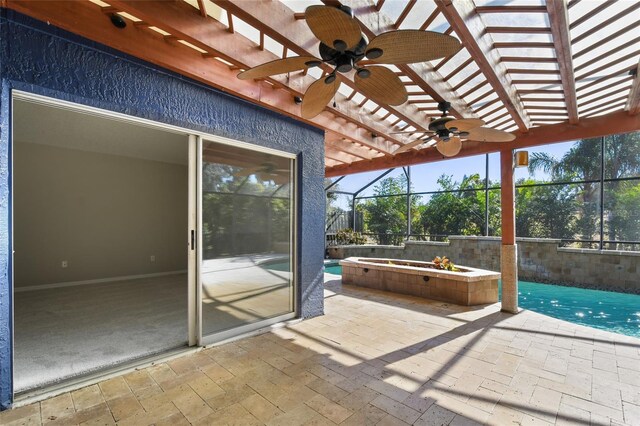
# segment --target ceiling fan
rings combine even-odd
[[[478,119],[457,119],[447,116],[447,112],[451,106],[449,102],[440,102],[437,107],[442,113],[441,117],[430,122],[427,131],[420,131],[398,132],[399,133],[430,133],[428,137],[415,140],[402,146],[393,153],[396,154],[407,151],[412,148],[423,144],[429,142],[431,146],[435,145],[436,149],[445,157],[452,157],[458,154],[462,146],[462,140],[467,140],[485,142],[508,142],[516,139],[513,134],[503,131],[485,127],[481,127],[486,123],[482,120]]]
[[[326,76],[316,81],[309,86],[302,101],[301,116],[309,120],[319,114],[335,95],[340,85],[341,75],[355,70],[354,83],[364,96],[380,104],[391,105],[400,105],[407,101],[408,95],[403,82],[392,70],[384,66],[371,64],[404,64],[428,61],[452,55],[461,49],[461,43],[454,37],[436,32],[416,30],[401,30],[385,32],[375,37],[369,42],[364,35],[350,8],[342,5],[338,7],[316,5],[306,8],[305,19],[313,34],[320,40],[319,51],[321,59],[311,56],[302,56],[279,59],[260,65],[239,73],[238,79],[254,79],[316,67],[324,63],[333,66],[333,70]],[[357,64],[365,58],[369,61],[365,64]]]
[[[262,162],[259,166],[243,168],[233,173],[234,176],[239,177],[246,177],[254,175],[262,181],[272,181],[278,185],[284,185],[290,181],[290,168],[279,168],[275,163],[269,162]]]

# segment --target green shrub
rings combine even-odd
[[[340,229],[336,234],[336,244],[341,245],[361,245],[366,243],[366,239],[361,233],[353,231],[351,228]]]

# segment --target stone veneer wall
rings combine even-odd
[[[518,272],[520,280],[640,294],[640,252],[564,248],[558,246],[560,240],[544,239],[518,238]],[[500,271],[500,237],[449,236],[449,242],[433,242],[407,241],[404,246],[383,246],[373,245],[328,247],[329,257],[339,259],[353,256],[362,257],[375,257],[430,261],[436,256],[447,256],[456,264],[496,271]]]

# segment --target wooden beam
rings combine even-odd
[[[198,4],[200,13],[202,17],[207,17],[207,12],[206,8],[205,3],[206,0],[198,0]]]
[[[369,160],[377,156],[378,153],[362,146],[357,145],[354,143],[343,138],[336,137],[332,138],[328,133],[325,138],[325,145],[330,146],[337,150],[344,152],[357,158],[361,160]]]
[[[547,57],[517,56],[504,56],[499,59],[499,63],[507,62],[530,63],[556,63],[557,59],[554,57]]]
[[[632,22],[631,24],[613,33],[606,37],[600,39],[589,46],[585,46],[582,50],[578,52],[573,55],[574,60],[585,54],[595,51],[599,47],[608,42],[624,34],[631,31],[636,31],[638,25],[637,22]]]
[[[604,53],[585,62],[575,67],[575,72],[577,72],[610,56],[611,56],[612,52],[610,51],[605,51]],[[626,48],[631,46],[640,45],[640,36],[626,42],[622,44],[619,44],[615,46],[616,51],[621,51]]]
[[[370,133],[361,127],[346,129],[344,125],[336,122],[333,114],[323,113],[311,120],[305,120],[300,117],[300,107],[292,102],[292,94],[284,90],[277,90],[265,82],[253,82],[236,79],[237,73],[221,62],[203,58],[199,52],[179,43],[168,45],[162,35],[144,28],[131,25],[116,31],[111,23],[100,11],[100,7],[90,2],[64,2],[17,0],[9,0],[7,4],[9,8],[64,29],[102,44],[198,81],[218,89],[318,127],[335,131],[347,138],[382,149],[383,145],[372,141]],[[202,24],[203,19],[197,10],[187,5],[191,10],[191,15]],[[214,32],[215,26],[205,26],[204,30]],[[391,144],[384,144],[384,151],[390,150]],[[169,4],[179,4],[179,2],[161,2]],[[134,2],[141,5],[149,2]],[[156,6],[161,3],[153,2]]]
[[[456,93],[459,89],[472,80],[482,73],[480,69],[478,69],[457,84],[453,89]]]
[[[619,0],[612,0],[606,1],[601,3],[601,4],[582,16],[578,19],[571,23],[569,28],[572,30],[573,29],[585,22],[597,14],[601,12],[605,9],[615,4]]]
[[[446,101],[451,103],[450,114],[461,119],[463,117],[468,118],[475,117],[475,113],[463,100],[456,96],[449,82],[445,81],[440,73],[434,71],[433,67],[429,62],[412,64],[397,65],[398,69],[413,81],[430,96],[437,102]],[[393,29],[393,22],[387,15],[377,12],[371,4],[370,0],[352,0],[347,3],[356,13],[356,19],[360,22],[363,27],[363,32],[370,40],[377,35],[383,32],[388,31]],[[321,0],[325,3],[332,3],[333,0]]]
[[[623,99],[621,102],[617,103],[613,103],[601,108],[600,109],[591,111],[592,112],[582,114],[583,117],[591,117],[600,114],[605,111],[609,111],[614,110],[612,111],[624,110],[625,105],[626,103],[626,99]]]
[[[415,5],[417,1],[418,0],[409,0],[408,4],[407,4],[394,24],[394,28],[399,28],[408,15]],[[380,10],[375,6],[378,11]]]
[[[588,29],[588,30],[572,39],[572,43],[577,44],[582,40],[586,38],[605,27],[619,20],[623,22],[630,17],[635,15],[635,11],[640,8],[640,2],[629,2],[631,6],[606,20],[602,21],[598,24]]]
[[[584,73],[576,78],[577,81],[581,81],[593,75],[612,67],[613,66],[626,61],[640,56],[640,50],[636,50],[638,51],[633,52],[621,57],[615,56],[615,59],[608,63],[596,68]]]
[[[625,108],[629,115],[637,115],[640,111],[640,61],[635,70],[634,80]]]
[[[512,84],[517,85],[537,84],[546,85],[557,85],[562,84],[562,83],[561,79],[546,80],[542,79],[524,79],[518,80],[514,79],[513,81],[512,79]]]
[[[533,69],[532,69],[507,69],[508,74],[519,74],[552,75],[556,75],[560,73],[560,71],[558,70]]]
[[[304,21],[298,21],[294,19],[294,12],[285,5],[277,1],[268,2],[258,1],[230,0],[211,0],[216,4],[258,30],[264,33],[296,54],[303,55],[319,56],[318,50],[319,42],[313,35]],[[363,126],[381,135],[386,135],[386,129],[375,120],[359,112],[349,110],[348,102],[337,102],[335,110],[348,109],[342,115],[347,116],[357,116],[362,120]],[[406,105],[385,107],[407,122],[418,126],[424,120],[414,106]],[[354,90],[358,90],[352,80],[344,76],[342,82]],[[401,141],[387,135],[386,139],[397,145],[404,145]],[[329,66],[323,66],[325,71],[331,70]],[[340,95],[335,97],[340,101]]]
[[[494,33],[517,34],[551,34],[551,28],[541,27],[510,27],[512,26],[504,27],[492,26],[488,26],[484,29],[486,33]]]
[[[353,163],[355,161],[361,160],[360,159],[342,151],[335,149],[333,146],[325,144],[325,156],[334,160],[347,164]]]
[[[143,2],[132,0],[112,0],[112,4],[129,13],[154,24],[169,29],[172,33],[196,46],[208,51],[215,49],[226,57],[235,58],[241,58],[247,68],[277,59],[278,56],[266,50],[257,49],[254,43],[239,34],[230,34],[221,23],[212,18],[206,18],[205,22],[193,13],[193,8],[184,2]],[[385,134],[385,128],[372,120],[365,122],[360,121],[361,115],[354,105],[348,104],[339,109],[327,105],[327,110],[336,115],[361,126],[370,131]],[[281,76],[272,78],[284,87],[292,90],[292,96],[302,96],[307,88],[315,79],[309,76],[298,75],[291,78]],[[367,137],[369,146],[381,152],[387,153],[389,148],[386,144],[374,142]],[[402,143],[398,140],[396,144]]]
[[[547,42],[493,42],[493,48],[519,48],[517,49],[524,48],[549,48],[553,49],[555,47],[553,43]]]
[[[436,8],[429,16],[421,25],[419,28],[421,30],[426,30],[434,21],[440,13],[438,9]]]
[[[480,6],[475,8],[477,13],[540,13],[546,13],[546,8],[543,6],[537,6],[533,5],[531,6]]]
[[[468,141],[463,143],[463,148],[456,158],[466,157],[495,152],[505,149],[519,149],[561,142],[605,136],[615,133],[627,133],[640,130],[640,114],[630,115],[625,111],[618,111],[605,115],[589,118],[583,118],[575,126],[566,122],[531,128],[526,133],[518,131],[514,132],[516,138],[513,142],[505,143],[485,143]],[[418,151],[412,151],[390,156],[376,158],[365,162],[361,161],[355,162],[348,166],[338,166],[326,169],[325,176],[332,177],[375,170],[447,160],[434,149],[423,149]]]
[[[565,101],[569,117],[570,124],[575,124],[579,121],[575,86],[575,80],[572,56],[571,37],[569,29],[569,20],[566,0],[554,0],[546,3],[553,40],[555,46],[556,56],[558,62]]]
[[[622,87],[612,91],[608,89],[605,93],[601,95],[582,102],[578,104],[581,109],[588,105],[599,102],[604,99],[606,99],[614,95],[618,95],[618,94],[627,92],[630,89],[627,87]]]
[[[621,76],[628,73],[633,71],[636,67],[635,64],[634,66],[627,68],[609,73],[609,74],[599,78],[597,78],[589,83],[585,84],[581,86],[576,89],[577,93],[579,93],[587,89],[595,86],[609,79]]]
[[[511,78],[506,72],[506,68],[500,61],[500,56],[496,50],[492,48],[492,39],[484,33],[485,27],[480,17],[475,11],[472,1],[435,0],[437,5],[457,34],[491,85],[501,101],[510,113],[521,131],[525,131],[531,126],[525,110],[517,95],[515,88],[511,83]]]

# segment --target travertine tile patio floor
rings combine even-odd
[[[374,425],[514,424],[535,425],[555,424],[640,425],[640,340],[564,322],[527,311],[514,316],[500,313],[497,304],[477,310],[352,287],[331,280],[325,284],[326,315],[260,335],[202,351],[46,400],[0,414],[0,425],[27,424],[215,425],[222,424],[247,425]]]

